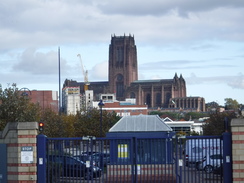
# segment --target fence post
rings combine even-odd
[[[228,183],[232,182],[232,137],[230,132],[224,132],[223,135],[223,177],[224,183]]]
[[[42,134],[38,135],[37,136],[37,183],[45,183],[46,181],[46,136]]]

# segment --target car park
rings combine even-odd
[[[49,169],[53,169],[51,170],[55,172],[59,172],[60,177],[61,176],[68,177],[84,177],[85,179],[89,179],[96,178],[101,176],[101,170],[99,167],[91,165],[92,166],[86,166],[88,165],[84,162],[80,160],[70,156],[62,155],[50,155],[47,157],[47,161],[49,165]]]
[[[74,158],[84,162],[88,165],[90,164],[91,165],[92,163],[93,166],[97,165],[92,156],[93,155],[80,154],[82,155],[78,155],[72,156]]]
[[[77,155],[73,157],[77,158],[80,159],[80,160],[86,162],[84,161],[88,161],[93,162],[93,165],[95,165],[99,167],[106,167],[109,163],[110,165],[110,154],[107,152],[82,152],[81,155]]]
[[[211,155],[207,154],[209,155],[205,156],[201,163],[199,163],[197,168],[199,169],[197,170],[203,170],[207,173],[210,173],[215,172],[219,170],[222,170],[223,158],[222,154],[213,154]]]
[[[108,153],[95,153],[91,156],[93,156],[93,159],[99,167],[103,166],[106,167],[109,163],[110,165],[110,154]]]
[[[185,159],[185,165],[190,167],[194,166],[194,167],[198,168],[198,165],[202,163],[205,157],[209,154],[217,154],[221,153],[222,149],[223,143],[220,139],[188,139],[186,142],[184,151]]]

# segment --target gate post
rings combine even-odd
[[[46,181],[46,136],[42,134],[38,135],[37,136],[37,183],[45,183]]]
[[[232,182],[232,138],[231,133],[227,132],[224,132],[223,135],[223,177],[224,183],[228,183]]]

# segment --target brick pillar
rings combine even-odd
[[[7,145],[7,183],[36,183],[37,178],[36,153],[36,136],[38,132],[38,122],[12,122],[7,124],[5,128],[0,137],[0,143],[3,143]],[[33,161],[24,160],[23,150],[22,147],[31,147],[33,154]],[[26,157],[31,157],[30,155]]]
[[[238,118],[240,119],[232,119],[231,123],[232,139],[232,151],[233,169],[233,183],[237,183],[244,182],[244,119]]]

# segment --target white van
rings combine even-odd
[[[186,166],[190,166],[194,165],[196,168],[200,162],[201,163],[204,159],[204,158],[208,153],[208,155],[222,153],[223,143],[223,141],[219,139],[188,139],[185,144],[185,164]]]

